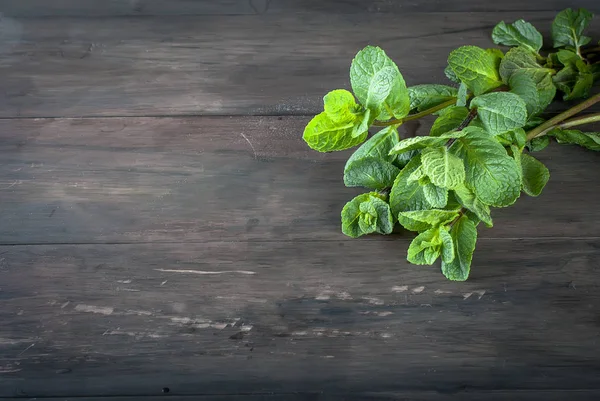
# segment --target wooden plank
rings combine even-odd
[[[600,304],[600,240],[481,240],[470,280],[462,284],[445,281],[438,268],[409,266],[400,250],[408,241],[332,242],[308,241],[280,242],[225,242],[199,245],[191,244],[19,246],[2,246],[0,268],[0,320],[9,324],[0,325],[0,397],[138,396],[159,395],[165,386],[175,395],[210,394],[324,393],[415,392],[424,391],[451,394],[499,390],[598,390],[600,361],[598,315]]]
[[[481,12],[556,11],[569,7],[574,7],[571,0],[555,0],[541,4],[537,2],[526,2],[515,0],[508,0],[501,3],[480,2],[475,0],[449,1],[440,2],[435,0],[429,0],[416,2],[376,0],[367,2],[359,0],[339,0],[327,1],[307,0],[300,2],[293,0],[254,0],[246,1],[224,0],[132,0],[106,0],[100,3],[93,0],[0,0],[0,10],[5,16],[22,18],[67,16],[76,17],[137,16],[192,15],[243,15],[266,14],[317,13],[344,14],[383,13],[432,12]],[[598,4],[592,0],[581,0],[576,6],[598,11]]]
[[[348,71],[353,56],[367,44],[380,45],[396,61],[409,85],[448,82],[443,73],[450,50],[462,45],[492,46],[491,29],[500,21],[524,18],[536,24],[547,35],[556,12],[459,12],[453,13],[329,14],[315,11],[311,13],[237,16],[173,16],[134,18],[120,17],[94,18],[2,18],[0,48],[0,87],[0,117],[48,117],[150,115],[280,115],[316,113],[322,108],[322,96],[332,89],[349,87]],[[588,33],[594,37],[600,37],[600,19],[596,19]]]
[[[343,166],[352,150],[323,154],[310,150],[301,137],[307,117],[201,118],[145,118],[0,120],[0,149],[3,167],[0,171],[0,244],[73,243],[199,242],[226,240],[346,240],[340,229],[340,212],[344,204],[362,190],[343,186]],[[552,178],[541,197],[535,198],[524,196],[513,207],[494,210],[495,228],[479,230],[482,237],[599,237],[600,209],[594,201],[599,192],[596,168],[599,154],[574,147],[554,144],[536,155],[551,169]]]

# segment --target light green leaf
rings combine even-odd
[[[346,187],[362,187],[379,190],[391,187],[396,177],[401,170],[389,162],[373,157],[365,157],[354,161],[345,168],[343,180]]]
[[[489,206],[485,204],[480,200],[476,197],[474,193],[464,185],[455,188],[454,193],[461,206],[472,212],[472,213],[488,227],[493,227],[493,223]]]
[[[544,164],[528,154],[521,154],[521,165],[523,180],[523,191],[530,196],[535,197],[540,195],[550,177],[549,171]]]
[[[448,132],[436,137],[428,136],[420,136],[409,138],[402,140],[396,145],[391,149],[390,154],[398,154],[414,150],[426,148],[431,146],[440,145],[446,143],[450,139],[458,138],[464,136],[465,134],[459,131],[457,132]]]
[[[447,264],[452,262],[455,258],[455,253],[454,242],[452,237],[448,231],[444,228],[440,228],[439,232],[442,243],[442,261]]]
[[[520,195],[521,184],[520,173],[514,160],[506,152],[503,146],[486,132],[474,127],[466,127],[467,135],[456,140],[449,149],[452,153],[463,159],[466,169],[466,184],[483,203],[497,207],[504,207],[513,204]]]
[[[456,88],[444,85],[432,84],[424,84],[420,85],[416,85],[408,88],[408,90],[410,101],[410,109],[413,110],[422,111],[439,105],[443,103],[456,98],[457,96],[457,90]]]
[[[386,120],[392,117],[399,118],[405,117],[410,112],[410,101],[405,82],[397,66],[380,47],[367,46],[356,55],[351,64],[350,75],[351,85],[355,95],[364,106],[372,110],[377,120]]]
[[[522,46],[537,54],[543,45],[543,38],[540,32],[531,24],[521,19],[511,24],[507,24],[503,21],[501,22],[493,29],[492,36],[494,43],[509,46]]]
[[[600,132],[584,132],[577,130],[572,130],[554,129],[547,134],[553,136],[554,136],[559,144],[575,144],[586,148],[590,150],[596,151],[600,151]]]
[[[447,206],[448,200],[448,189],[446,188],[439,187],[432,183],[428,183],[423,186],[423,191],[425,198],[433,208],[443,208]]]
[[[433,228],[423,232],[413,239],[408,249],[407,256],[407,260],[411,263],[419,265],[430,265],[434,263],[436,259],[440,256],[442,243],[439,233],[440,229],[439,228]]]
[[[430,132],[430,136],[437,137],[441,135],[451,131],[455,129],[468,117],[469,111],[466,107],[457,107],[450,107],[442,113],[440,115],[434,122]]]
[[[475,97],[471,102],[471,107],[476,107],[478,115],[487,131],[493,135],[523,127],[527,120],[527,108],[525,103],[518,95],[508,92],[494,92]]]
[[[353,121],[356,117],[355,113],[356,113],[359,107],[355,100],[353,95],[348,90],[338,89],[330,92],[324,96],[324,111],[331,120],[335,122],[340,122]]]
[[[412,172],[408,177],[407,182],[410,183],[421,180],[425,175],[424,171],[422,167],[423,166],[420,166]]]
[[[451,263],[442,262],[441,268],[443,273],[449,280],[458,281],[466,281],[470,273],[470,268],[477,238],[477,230],[474,223],[469,220],[467,216],[462,216],[453,226],[450,232],[454,245],[455,257]]]
[[[516,47],[508,51],[500,64],[499,72],[503,82],[508,85],[510,78],[517,70],[527,74],[537,83],[544,79],[548,75],[554,72],[552,69],[541,66],[536,60],[535,56],[529,51],[521,47]]]
[[[461,107],[466,106],[468,98],[468,90],[467,86],[463,83],[461,81],[457,94],[457,99],[456,106],[457,106]]]
[[[453,189],[463,183],[465,179],[465,168],[462,160],[456,156],[448,152],[447,146],[437,146],[423,149],[421,156],[422,166],[425,173],[430,179],[432,183],[439,187]]]
[[[390,206],[394,216],[398,216],[400,212],[415,210],[420,210],[431,209],[431,206],[424,196],[423,188],[417,181],[408,182],[408,178],[421,164],[420,155],[416,155],[401,171],[396,178],[392,187],[390,194]]]
[[[461,82],[459,78],[457,77],[455,73],[450,66],[451,65],[447,65],[445,69],[444,68],[444,73],[448,79],[456,83],[460,83]]]
[[[320,152],[325,152],[343,150],[356,146],[365,141],[367,135],[367,131],[356,137],[352,136],[354,128],[354,121],[340,122],[333,122],[324,111],[314,117],[308,124],[305,129],[303,135],[303,139],[311,148]]]
[[[500,49],[496,48],[489,48],[485,50],[489,55],[491,55],[494,61],[494,65],[496,70],[498,70],[501,61],[504,56],[504,54]]]
[[[549,137],[545,136],[541,136],[543,137],[534,138],[530,141],[527,147],[528,148],[530,152],[536,152],[540,151],[544,149],[549,145],[550,141]]]
[[[401,212],[398,216],[398,221],[402,226],[411,231],[423,231],[435,227],[451,223],[459,214],[459,210],[451,210],[431,209],[429,210],[425,210]]]
[[[388,204],[375,192],[374,192],[359,195],[347,203],[342,210],[341,214],[342,222],[342,232],[346,235],[355,238],[359,236],[376,232],[382,234],[388,234],[392,232],[393,228],[393,218]]]
[[[364,111],[356,115],[356,121],[353,129],[351,135],[354,138],[360,137],[362,135],[368,135],[368,130],[374,120],[371,110],[365,109]]]
[[[395,126],[390,126],[381,130],[374,135],[360,146],[350,157],[346,162],[345,169],[346,170],[350,164],[358,160],[368,157],[379,159],[392,163],[397,157],[393,155],[389,155],[390,150],[399,142],[399,137],[397,129]]]
[[[589,43],[591,38],[583,36],[583,32],[590,22],[593,17],[593,14],[582,8],[575,10],[567,8],[556,15],[552,25],[551,31],[555,48],[565,46],[575,49],[578,53],[580,47]]]
[[[473,46],[463,46],[452,51],[448,58],[448,63],[457,76],[476,96],[502,85],[496,66],[496,58],[492,55],[479,47]]]

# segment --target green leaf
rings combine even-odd
[[[575,80],[575,83],[572,89],[566,87],[565,95],[562,99],[567,101],[577,99],[581,99],[586,98],[590,96],[590,91],[593,85],[594,81],[593,74],[589,73],[583,73],[579,72]]]
[[[513,204],[520,195],[521,184],[520,173],[514,160],[506,152],[503,146],[497,141],[479,128],[466,127],[467,135],[456,140],[450,148],[451,152],[464,160],[466,169],[466,185],[472,189],[477,197],[486,204],[497,207],[504,207]]]
[[[340,122],[336,122],[330,119],[325,111],[314,117],[308,124],[305,129],[303,135],[303,139],[311,148],[320,152],[325,152],[343,150],[356,146],[365,141],[367,135],[367,131],[356,137],[352,136],[355,121]]]
[[[432,183],[429,183],[423,186],[423,191],[425,198],[430,205],[435,208],[443,208],[447,206],[448,200],[448,189],[439,187]]]
[[[544,118],[537,116],[530,118],[527,123],[523,128],[525,130],[530,130],[540,125],[546,121]]]
[[[408,90],[410,101],[410,109],[413,110],[422,111],[439,105],[443,103],[456,98],[457,96],[457,90],[456,88],[444,85],[432,84],[424,84],[420,85],[416,85],[408,88]]]
[[[463,46],[452,51],[448,58],[448,63],[457,76],[476,96],[502,85],[496,66],[496,60],[494,56],[479,47],[473,46]]]
[[[508,92],[494,92],[475,97],[471,102],[471,107],[476,107],[478,115],[487,131],[493,135],[523,127],[527,120],[527,108],[525,103],[518,95]]]
[[[571,66],[575,68],[576,68],[577,62],[578,61],[582,59],[574,52],[569,50],[563,49],[562,49],[557,52],[557,57],[560,63],[561,63],[565,66]]]
[[[515,145],[521,149],[525,146],[526,142],[526,132],[521,128],[515,130],[503,133],[496,136],[496,139],[502,144],[506,146]]]
[[[456,106],[463,107],[461,106],[466,106],[468,98],[468,90],[467,86],[463,83],[461,82],[458,89]]]
[[[450,107],[441,114],[434,122],[430,132],[430,136],[437,137],[455,129],[468,117],[469,111],[466,107],[460,107],[456,106],[454,107]]]
[[[401,170],[389,162],[373,157],[366,157],[352,162],[345,168],[344,175],[344,184],[348,187],[362,187],[379,190],[391,187],[396,177]]]
[[[521,154],[521,165],[523,180],[523,191],[528,195],[534,197],[539,196],[548,181],[550,177],[549,171],[544,164],[528,154]]]
[[[382,234],[390,234],[393,229],[393,217],[388,204],[375,192],[373,192],[359,195],[347,203],[342,210],[341,214],[342,222],[342,232],[346,235],[355,238],[359,236],[376,232]]]
[[[432,207],[426,199],[423,191],[423,187],[416,181],[408,182],[408,178],[421,164],[420,155],[417,155],[403,168],[396,178],[390,192],[390,207],[395,217],[401,212],[407,211],[431,209]]]
[[[545,109],[541,107],[540,98],[536,83],[533,80],[531,76],[525,73],[518,71],[512,75],[509,80],[509,85],[511,89],[511,93],[518,95],[525,103],[528,117],[539,113]]]
[[[521,47],[516,47],[508,51],[500,64],[499,73],[504,83],[509,84],[510,77],[518,70],[527,74],[537,83],[543,80],[547,75],[552,74],[555,70],[541,66],[536,60],[535,56],[529,51]]]
[[[381,130],[374,135],[360,146],[350,157],[347,161],[345,166],[345,170],[348,169],[349,165],[355,161],[369,157],[370,158],[374,158],[389,162],[394,162],[397,156],[393,155],[389,155],[390,150],[399,142],[399,135],[396,126],[390,126]]]
[[[528,148],[530,152],[536,152],[540,151],[544,149],[549,145],[550,141],[550,139],[546,136],[541,136],[543,137],[534,138],[530,141],[527,147]]]
[[[378,120],[386,120],[392,117],[399,118],[405,117],[410,112],[410,100],[405,82],[397,66],[380,47],[367,46],[356,55],[351,64],[350,75],[351,85],[355,95],[361,103],[372,111]]]
[[[477,238],[477,230],[473,222],[469,220],[467,216],[462,216],[453,226],[450,232],[454,245],[455,257],[451,263],[442,262],[441,268],[443,273],[449,280],[458,281],[466,281],[470,273],[470,268]]]
[[[554,129],[547,134],[549,135],[555,137],[558,143],[563,144],[575,144],[594,151],[600,151],[600,132],[584,132],[577,130],[572,130]]]
[[[448,79],[456,83],[460,83],[461,82],[459,78],[457,77],[455,73],[450,66],[451,65],[447,65],[445,69],[444,68],[444,73]]]
[[[407,229],[413,231],[423,231],[435,227],[448,224],[454,220],[459,214],[458,210],[429,209],[429,210],[408,211],[399,213],[398,218],[398,222]]]
[[[436,147],[428,147],[421,152],[421,156],[422,166],[425,173],[430,179],[433,184],[439,187],[453,189],[463,183],[465,179],[465,168],[462,160],[456,156],[448,152],[447,146],[438,146]]]
[[[355,100],[353,95],[349,91],[341,89],[330,91],[325,97],[324,95],[324,111],[331,120],[335,122],[341,122],[352,121],[356,118],[355,114],[359,107]]]
[[[442,261],[447,264],[452,262],[455,258],[455,253],[454,242],[452,237],[448,231],[444,228],[440,228],[439,232],[442,243]]]
[[[580,47],[589,43],[591,38],[583,36],[583,32],[590,22],[593,17],[593,14],[582,8],[575,10],[568,8],[558,13],[553,22],[551,30],[555,48],[566,46],[575,49],[578,53]]]
[[[465,134],[459,131],[457,132],[448,132],[442,135],[436,137],[428,136],[420,136],[409,138],[402,140],[396,145],[391,149],[390,154],[398,154],[414,150],[426,148],[432,146],[440,145],[446,143],[450,139],[458,138],[464,136]]]
[[[489,206],[485,204],[480,200],[476,196],[473,192],[464,185],[462,185],[454,190],[454,193],[461,206],[462,206],[473,213],[480,220],[488,227],[493,227],[493,223]]]
[[[439,235],[440,230],[438,226],[437,228],[433,228],[423,232],[413,239],[408,249],[407,256],[407,260],[411,263],[419,265],[432,265],[441,254],[442,240]]]
[[[492,36],[494,43],[509,46],[522,46],[535,53],[539,52],[543,43],[543,38],[540,32],[531,24],[521,19],[511,24],[507,24],[503,21],[501,22],[493,29]]]

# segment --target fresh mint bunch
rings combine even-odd
[[[381,48],[369,45],[357,53],[350,65],[350,81],[352,92],[339,88],[325,95],[323,112],[315,116],[305,128],[303,138],[309,147],[320,152],[341,151],[359,146],[345,163],[343,181],[347,187],[362,187],[367,191],[348,202],[341,211],[342,233],[354,238],[373,233],[391,234],[397,224],[417,234],[408,248],[407,261],[419,265],[431,265],[441,258],[441,271],[449,280],[464,281],[469,275],[480,223],[487,227],[493,227],[492,209],[511,206],[523,194],[539,196],[550,177],[548,169],[530,153],[545,149],[553,137],[559,144],[574,144],[596,151],[600,150],[600,133],[581,131],[572,127],[600,121],[600,114],[576,115],[600,100],[600,94],[589,97],[593,86],[600,78],[600,47],[583,34],[593,16],[588,10],[565,9],[557,15],[551,27],[553,48],[543,55],[543,36],[533,25],[523,20],[507,23],[502,21],[492,30],[493,43],[510,47],[506,49],[463,46],[450,52],[444,72],[451,84],[421,84],[408,87],[399,69]],[[429,135],[401,139],[397,130],[404,122],[435,115]],[[562,92],[562,101],[585,100],[547,120],[543,113],[557,97],[557,92]],[[374,127],[384,127],[369,137],[369,130]]]

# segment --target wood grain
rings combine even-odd
[[[0,242],[7,244],[67,243],[203,242],[225,240],[287,241],[300,239],[346,241],[340,229],[340,212],[345,202],[364,190],[344,187],[342,178],[344,164],[351,151],[322,154],[311,150],[301,138],[308,117],[258,117],[236,118],[202,117],[193,118],[28,119],[0,121],[0,149],[3,167],[0,171]],[[599,237],[600,209],[594,201],[598,193],[597,173],[598,153],[574,147],[555,144],[536,154],[550,169],[553,178],[539,198],[522,197],[514,207],[494,210],[495,228],[479,230],[485,238]]]
[[[386,14],[329,14],[315,11],[304,13],[287,13],[272,15],[209,15],[85,18],[77,17],[37,18],[1,18],[0,23],[0,87],[0,117],[156,116],[169,115],[302,115],[318,112],[322,106],[322,97],[333,88],[349,88],[348,72],[353,56],[367,44],[381,46],[398,65],[409,85],[424,83],[448,83],[443,73],[449,51],[462,45],[495,46],[491,40],[491,30],[501,19],[514,20],[518,15],[513,12],[396,13]],[[548,36],[555,11],[519,12],[518,16],[534,23]],[[600,37],[600,20],[596,19],[589,30],[591,36]],[[593,10],[596,2],[587,1]]]
[[[597,311],[600,306],[600,240],[495,240],[481,240],[474,261],[472,279],[465,283],[450,283],[439,273],[439,266],[423,267],[409,266],[402,257],[407,241],[336,242],[304,241],[267,243],[227,242],[196,244],[5,246],[1,248],[0,320],[11,323],[0,326],[0,396],[55,397],[77,396],[158,395],[163,387],[169,387],[173,394],[320,393],[351,393],[421,391],[448,393],[500,390],[597,390],[600,353],[595,345],[600,333]]]

